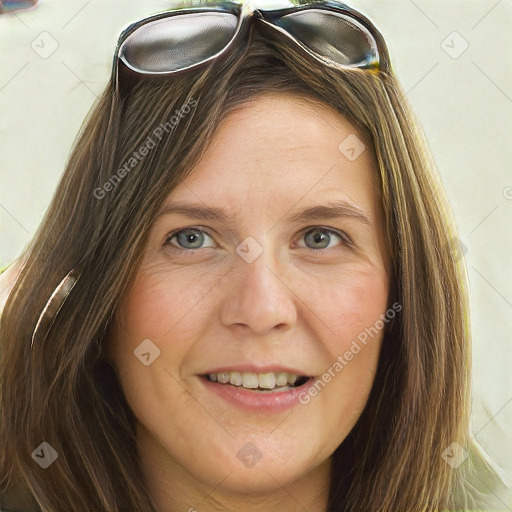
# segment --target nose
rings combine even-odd
[[[296,304],[298,299],[292,288],[285,280],[282,265],[276,264],[276,259],[272,254],[270,250],[266,249],[251,264],[241,258],[237,259],[233,267],[232,273],[226,276],[228,284],[224,285],[224,294],[220,311],[222,324],[229,327],[235,325],[242,326],[249,332],[263,334],[275,327],[284,330],[288,329],[296,322],[297,316]]]

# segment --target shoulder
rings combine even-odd
[[[41,509],[34,497],[27,491],[18,486],[0,494],[0,512],[41,512]]]
[[[480,511],[495,511],[508,510],[503,506],[510,501],[510,489],[500,467],[483,448],[473,435],[469,435],[466,455],[467,459],[463,462],[465,479],[463,488],[459,488],[456,494],[458,497],[457,501],[463,510]]]
[[[0,496],[0,512],[41,512],[41,508],[37,504],[35,501],[30,500],[22,499],[17,495],[13,501],[13,496]]]
[[[4,308],[5,304],[14,285],[19,275],[22,268],[22,264],[19,260],[15,260],[15,261],[5,268],[0,270],[0,315]],[[1,509],[0,512],[4,512]]]

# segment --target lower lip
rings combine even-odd
[[[262,392],[246,389],[241,386],[235,386],[211,381],[205,377],[199,377],[207,389],[224,399],[228,402],[244,409],[254,411],[263,411],[277,413],[288,409],[300,403],[299,399],[302,394],[307,394],[308,390],[313,384],[316,379],[312,378],[304,384],[296,388],[284,391],[270,392]]]

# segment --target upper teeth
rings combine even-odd
[[[240,372],[233,371],[231,372],[222,372],[209,374],[209,380],[221,383],[228,383],[246,388],[254,389],[259,388],[272,389],[277,386],[282,387],[288,384],[293,385],[300,376],[284,372],[274,373],[266,373],[260,374],[249,372],[240,373]]]

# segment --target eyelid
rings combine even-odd
[[[319,225],[313,225],[308,227],[307,227],[300,231],[301,234],[314,229],[322,230],[336,234],[346,242],[348,243],[352,243],[351,239],[347,233],[339,229],[327,226]]]

